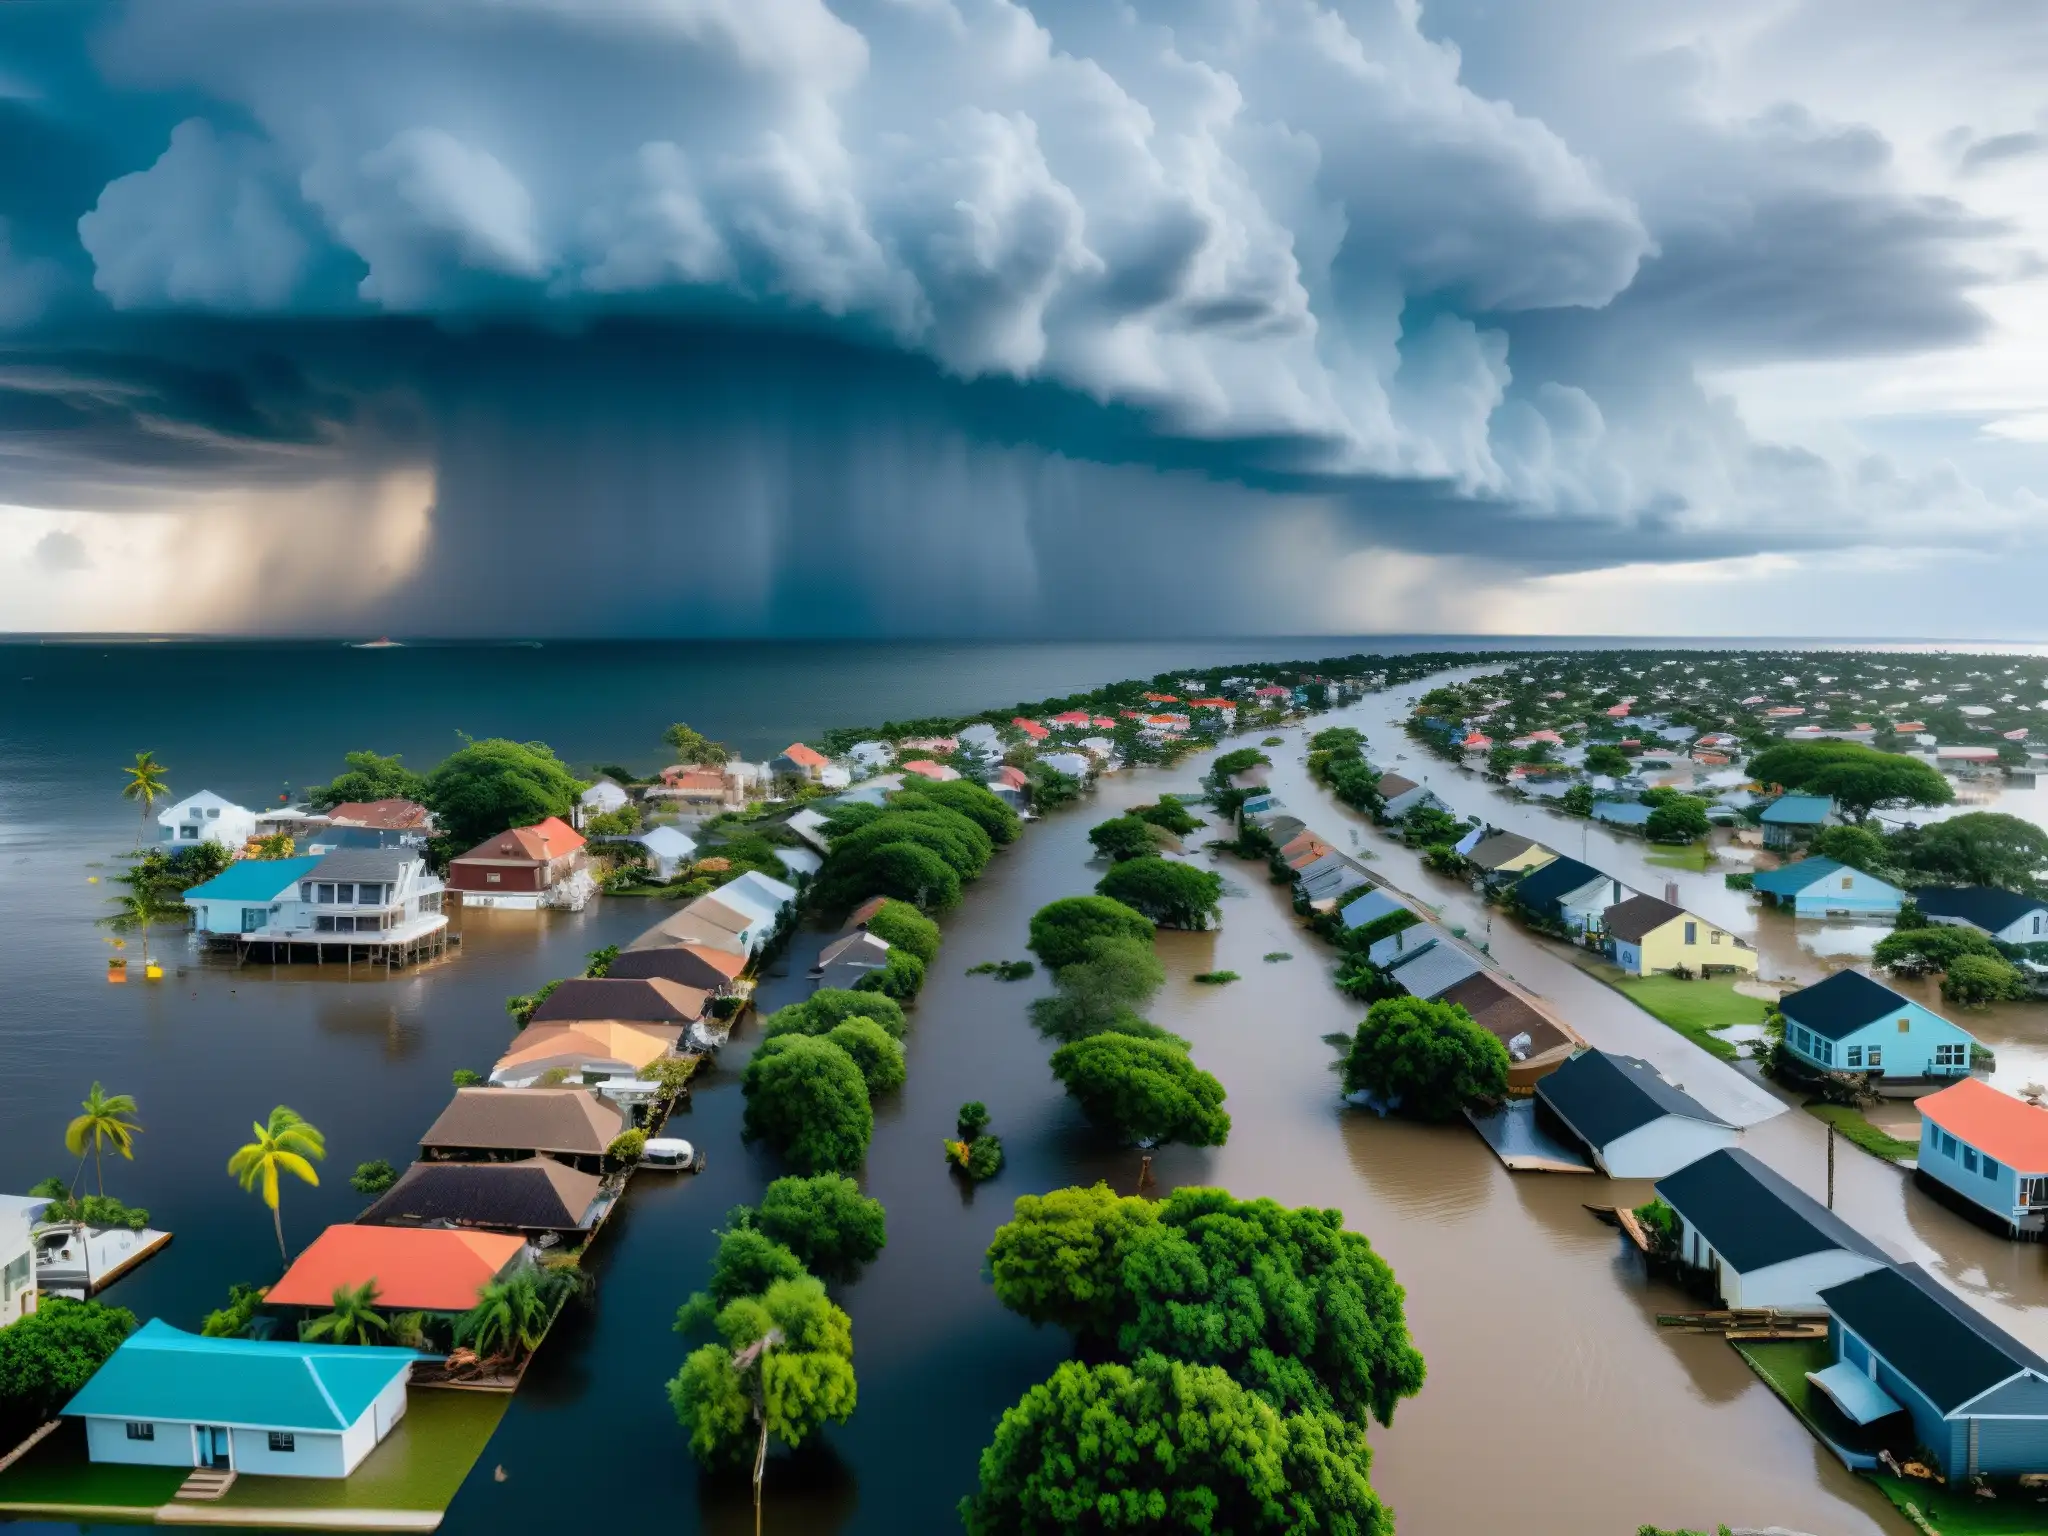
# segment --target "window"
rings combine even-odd
[[[1710,934],[1710,943],[1714,945],[1718,945],[1722,943],[1724,936],[1722,932],[1718,930],[1713,930]]]
[[[315,917],[316,931],[325,932],[332,932],[335,928],[336,919],[332,916],[323,914]]]
[[[1820,1061],[1825,1064],[1832,1064],[1834,1060],[1834,1042],[1825,1040],[1816,1040],[1816,1053]]]
[[[314,887],[312,883],[306,882],[301,885],[299,899],[303,902],[311,904],[314,900]]]
[[[148,1422],[130,1422],[125,1425],[126,1439],[133,1441],[153,1441],[155,1437],[155,1424]]]
[[[368,905],[379,905],[383,898],[384,887],[380,884],[367,883],[359,885],[357,899],[359,904]]]
[[[336,899],[336,887],[331,883],[319,883],[316,888],[316,899],[319,904],[333,904]]]
[[[241,919],[241,931],[246,933],[262,928],[265,924],[268,914],[266,907],[242,908]]]
[[[1863,1048],[1859,1046],[1852,1046],[1847,1048],[1846,1057],[1846,1066],[1853,1068],[1861,1067],[1863,1063]]]
[[[1688,921],[1684,926],[1684,943],[1688,946],[1695,946],[1697,942],[1697,922]]]
[[[278,1453],[295,1453],[295,1433],[271,1430],[268,1434],[268,1447],[270,1451]]]
[[[1979,1168],[1979,1157],[1975,1149],[1964,1145],[1962,1159],[1965,1171],[1977,1172]]]
[[[1910,1033],[1910,1017],[1902,1017],[1897,1020],[1897,1032],[1903,1034]]]
[[[1988,1179],[1996,1180],[2000,1176],[2001,1170],[1999,1163],[1994,1159],[1987,1155],[1983,1159],[1983,1174]]]
[[[1945,1132],[1941,1132],[1940,1137],[1942,1155],[1952,1159],[1957,1156],[1958,1144],[1954,1136]]]
[[[1961,1043],[1936,1045],[1935,1064],[1938,1068],[1961,1069],[1967,1065],[1967,1046]]]
[[[199,834],[198,825],[182,825],[179,830],[180,838],[186,840],[196,840]]]
[[[356,886],[352,883],[341,883],[336,888],[336,900],[338,904],[354,904],[356,897]]]
[[[1875,1045],[1867,1047],[1866,1058],[1866,1065],[1871,1068],[1879,1068],[1882,1064],[1881,1054],[1882,1048]]]
[[[207,818],[216,819],[222,814],[218,808],[207,808],[204,813]]]
[[[32,1259],[30,1253],[22,1253],[0,1270],[0,1305],[10,1305],[18,1294],[28,1288]]]
[[[486,883],[500,883],[502,878],[500,874],[495,872],[485,874]]]
[[[1845,891],[1853,889],[1853,876],[1843,876],[1840,883],[1840,888]]]

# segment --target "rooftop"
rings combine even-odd
[[[421,1226],[437,1224],[465,1227],[571,1231],[587,1229],[601,1180],[543,1156],[506,1163],[414,1163],[392,1188],[357,1219],[362,1225]]]
[[[1773,870],[1756,873],[1752,883],[1754,889],[1771,895],[1785,897],[1795,896],[1836,872],[1852,868],[1835,860],[1822,857],[1808,857]]]
[[[1727,1123],[1664,1079],[1648,1061],[1595,1049],[1577,1055],[1541,1081],[1535,1091],[1580,1135],[1597,1148],[1668,1115],[1719,1125]]]
[[[2039,1108],[1977,1079],[1963,1079],[1916,1102],[1922,1116],[1996,1160],[2024,1173],[2048,1173],[2048,1109]]]
[[[491,1078],[519,1079],[558,1066],[572,1067],[585,1062],[616,1062],[636,1072],[673,1053],[681,1037],[681,1025],[613,1020],[582,1020],[534,1023],[520,1033],[492,1068]]]
[[[1516,897],[1526,905],[1538,908],[1555,903],[1593,883],[1607,878],[1602,872],[1578,860],[1565,856],[1560,856],[1522,877],[1513,887]]]
[[[1477,842],[1466,856],[1471,863],[1484,871],[1498,869],[1523,858],[1532,852],[1548,855],[1549,851],[1531,838],[1513,832],[1498,832]]]
[[[388,1309],[462,1313],[474,1305],[480,1288],[503,1272],[520,1254],[525,1244],[519,1236],[492,1233],[363,1225],[331,1225],[297,1259],[265,1296],[266,1304],[328,1308],[336,1288],[354,1288],[374,1279],[378,1288],[378,1305]]]
[[[419,854],[408,848],[345,848],[325,855],[310,877],[322,881],[368,882],[397,884],[407,866],[421,862]]]
[[[243,859],[230,864],[220,875],[184,893],[184,901],[212,900],[258,902],[267,903],[293,887],[324,860],[320,855],[275,860]]]
[[[1743,1149],[1731,1148],[1716,1151],[1658,1182],[1655,1192],[1696,1227],[1711,1247],[1738,1272],[1750,1272],[1811,1254],[1841,1249],[1888,1262],[1888,1256],[1868,1238]]]
[[[781,754],[783,758],[800,766],[808,768],[821,768],[828,765],[830,760],[823,754],[800,742],[792,744]]]
[[[582,836],[557,817],[551,816],[531,826],[510,829],[485,840],[459,856],[459,860],[506,860],[530,862],[544,862],[569,855],[585,845]]]
[[[364,827],[382,830],[427,830],[432,824],[432,814],[425,807],[406,798],[391,797],[367,802],[345,802],[332,807],[327,814],[331,824]]]
[[[1684,909],[1652,896],[1639,895],[1607,908],[1602,918],[1602,925],[1609,935],[1624,942],[1637,943],[1652,932],[1687,915]]]
[[[2041,898],[1983,886],[1921,887],[1914,890],[1913,899],[1925,915],[1954,918],[1988,932],[1996,932],[2048,906]]]
[[[1381,889],[1374,889],[1359,896],[1342,909],[1342,920],[1347,928],[1358,928],[1389,914],[1408,910],[1405,905]]]
[[[599,979],[579,978],[562,981],[530,1017],[529,1024],[583,1020],[624,1021],[685,1024],[701,1018],[708,1001],[708,990],[659,977],[607,977]]]
[[[1788,1018],[1828,1039],[1838,1040],[1891,1013],[1913,1007],[1911,1000],[1855,970],[1841,970],[1817,984],[1783,996],[1779,1008]]]
[[[1578,1043],[1558,1023],[1544,1016],[1527,1000],[1511,990],[1491,973],[1482,969],[1437,994],[1434,1000],[1463,1007],[1478,1025],[1506,1044],[1527,1035],[1527,1042],[1519,1047],[1510,1046],[1511,1057],[1518,1061],[1532,1060],[1560,1047]]]
[[[496,1088],[462,1088],[421,1139],[422,1147],[458,1150],[546,1152],[570,1155],[600,1155],[626,1126],[622,1109],[591,1091],[574,1087]]]
[[[1835,807],[1832,798],[1787,794],[1772,801],[1762,814],[1761,819],[1765,824],[1786,825],[1821,825],[1834,813]]]
[[[1820,1296],[1830,1313],[1867,1342],[1946,1416],[2021,1372],[2031,1370],[2048,1379],[2048,1363],[1945,1288],[1916,1263],[1883,1268],[1823,1291]]]

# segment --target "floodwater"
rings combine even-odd
[[[1154,1010],[1227,1085],[1235,1130],[1223,1149],[1165,1149],[1154,1161],[1162,1187],[1198,1182],[1341,1210],[1396,1267],[1430,1380],[1373,1439],[1376,1483],[1409,1533],[1505,1530],[1557,1536],[1661,1526],[1780,1525],[1829,1535],[1902,1529],[1873,1492],[1842,1473],[1719,1339],[1660,1332],[1653,1313],[1682,1304],[1580,1206],[1645,1199],[1648,1187],[1570,1176],[1508,1175],[1469,1131],[1384,1122],[1340,1104],[1326,1034],[1351,1030],[1358,1011],[1329,985],[1330,961],[1257,866],[1223,861],[1231,887],[1220,932],[1161,940],[1173,979]],[[109,1190],[151,1207],[179,1239],[107,1298],[189,1327],[238,1280],[269,1280],[278,1268],[266,1213],[223,1172],[246,1122],[287,1101],[328,1130],[331,1153],[320,1190],[286,1189],[285,1224],[295,1246],[359,1209],[345,1172],[369,1156],[399,1161],[445,1101],[453,1068],[486,1066],[510,1032],[501,999],[576,968],[584,951],[638,932],[659,909],[608,899],[579,915],[470,914],[461,957],[389,980],[196,966],[158,986],[106,987],[84,865],[121,846],[126,817],[95,790],[135,732],[97,719],[86,752],[52,747],[51,722],[0,713],[0,829],[12,988],[0,1021],[0,1183],[20,1188],[61,1167],[60,1129],[92,1076],[142,1100],[139,1160],[110,1169]],[[1131,1188],[1137,1156],[1089,1133],[1060,1092],[1024,1012],[1044,978],[1009,984],[964,974],[975,962],[1021,957],[1029,915],[1046,901],[1093,887],[1085,830],[1115,809],[1195,784],[1196,764],[1111,779],[1094,799],[1033,826],[945,919],[946,947],[912,1020],[908,1086],[881,1106],[864,1182],[890,1210],[889,1249],[842,1297],[854,1320],[861,1407],[817,1449],[770,1467],[767,1529],[789,1533],[946,1531],[1000,1413],[1067,1355],[1066,1340],[1005,1313],[981,1272],[986,1243],[1017,1195],[1100,1178]],[[661,1392],[687,1347],[668,1328],[675,1307],[703,1277],[720,1216],[777,1174],[772,1158],[738,1143],[743,1034],[699,1087],[678,1131],[709,1150],[705,1174],[642,1177],[597,1247],[598,1296],[553,1335],[443,1529],[463,1533],[623,1522],[738,1534],[753,1520],[744,1487],[698,1476]],[[1600,1044],[1652,1057],[1712,1104],[1751,1122],[1747,1144],[1812,1190],[1825,1177],[1819,1125],[1700,1052],[1570,965],[1568,955],[1501,922],[1491,934],[1494,955]],[[1924,1258],[2039,1344],[2042,1249],[2000,1243],[1910,1191],[1895,1168],[1843,1147],[1837,1208],[1903,1256]],[[1385,875],[1483,933],[1481,910],[1302,781],[1299,730],[1274,752],[1276,789],[1320,828],[1353,826]],[[970,1192],[943,1168],[938,1142],[966,1098],[985,1100],[1009,1158],[998,1179]],[[938,668],[854,715],[956,709],[989,693]],[[515,734],[548,735],[574,760],[628,751],[615,734],[582,741],[538,719]],[[803,994],[813,933],[763,991],[764,1008]],[[686,717],[754,752],[770,747],[692,706]],[[351,701],[343,744],[405,745],[366,735],[362,703]],[[273,782],[277,756],[251,749],[247,775]],[[1220,967],[1244,978],[1228,987],[1196,986],[1191,975]],[[254,717],[233,723],[245,743],[267,729]]]

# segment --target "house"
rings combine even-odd
[[[986,722],[978,722],[964,728],[956,734],[961,747],[984,757],[1000,756],[1003,748],[1002,739],[996,727]]]
[[[372,935],[380,942],[405,943],[446,927],[444,882],[432,874],[416,848],[400,847],[346,849],[325,855],[311,871],[299,875],[296,904],[288,901],[263,929],[243,931],[252,940],[288,939],[295,936]]]
[[[1312,906],[1322,907],[1342,899],[1347,893],[1369,883],[1369,877],[1359,862],[1344,854],[1334,852],[1303,867],[1297,876],[1302,892]]]
[[[759,871],[747,871],[718,889],[715,894],[730,905],[749,903],[761,908],[772,917],[777,917],[796,903],[798,892],[794,887]]]
[[[457,1089],[453,1099],[421,1139],[421,1159],[427,1161],[506,1161],[546,1154],[589,1172],[600,1172],[605,1151],[628,1126],[625,1112],[616,1104],[582,1087],[476,1087]]]
[[[1524,875],[1511,888],[1513,902],[1539,921],[1560,923],[1570,931],[1578,934],[1599,927],[1601,915],[1633,894],[1621,882],[1576,859],[1560,856]]]
[[[1914,1263],[1879,1268],[1821,1293],[1829,1315],[1829,1342],[1837,1363],[1807,1377],[1856,1423],[1873,1423],[1901,1411],[1911,1419],[1910,1442],[1925,1447],[1951,1485],[1976,1476],[2011,1476],[2048,1470],[2048,1362],[1999,1328]]]
[[[2003,1092],[1982,1081],[1965,1078],[1917,1101],[1923,1120],[1916,1179],[1923,1187],[1935,1185],[1966,1202],[1973,1214],[1985,1216],[2001,1232],[2011,1237],[2040,1236],[2048,1229],[2048,1111]]]
[[[878,740],[868,740],[855,744],[846,751],[845,758],[863,773],[877,772],[892,762],[896,751],[889,743]]]
[[[607,814],[621,809],[630,802],[631,797],[626,790],[610,777],[601,775],[579,795],[579,804],[585,819],[592,815]]]
[[[1067,776],[1085,781],[1094,772],[1095,762],[1091,756],[1077,752],[1040,753],[1036,761]]]
[[[809,974],[816,987],[854,990],[866,975],[881,969],[886,965],[890,946],[885,940],[864,930],[856,930],[832,942],[820,954]]]
[[[405,1415],[407,1381],[418,1351],[384,1346],[312,1344],[196,1336],[153,1318],[125,1340],[62,1411],[85,1421],[89,1459],[96,1463],[205,1468],[267,1476],[341,1478],[353,1472]]]
[[[1783,997],[1779,1005],[1785,1021],[1785,1044],[1793,1057],[1815,1071],[1867,1073],[1879,1081],[1879,1091],[1908,1097],[1968,1074],[1974,1039],[1966,1031],[1922,1005],[1854,970],[1843,970],[1816,984]]]
[[[650,828],[631,840],[647,849],[650,863],[657,877],[664,881],[672,881],[694,860],[698,846],[695,840],[674,826],[663,825]]]
[[[799,778],[812,782],[821,782],[824,771],[831,766],[830,759],[824,754],[800,742],[792,744],[772,760],[770,766],[775,775]]]
[[[929,760],[920,758],[905,762],[900,765],[902,771],[935,782],[948,782],[960,779],[962,775],[952,767]]]
[[[1460,945],[1438,940],[1396,962],[1389,970],[1392,979],[1411,996],[1429,1001],[1481,972],[1480,962]]]
[[[1736,935],[1677,906],[1648,895],[1638,895],[1606,909],[1600,921],[1610,956],[1617,966],[1632,975],[1643,976],[1685,968],[1701,975],[1710,970],[1731,970],[1757,974],[1759,954]]]
[[[1409,911],[1407,907],[1384,890],[1376,888],[1353,899],[1341,912],[1341,920],[1346,930],[1356,930],[1393,913]]]
[[[1863,871],[1829,858],[1810,857],[1753,876],[1752,888],[1776,905],[1790,908],[1796,917],[1815,917],[1837,915],[1896,915],[1906,896],[1901,889]]]
[[[745,957],[725,950],[688,942],[663,944],[654,948],[624,950],[610,962],[603,980],[662,979],[717,996],[730,994],[746,963]]]
[[[1761,814],[1765,847],[1782,850],[1797,846],[1821,828],[1839,822],[1833,799],[1826,797],[1786,794],[1771,801]]]
[[[1534,1088],[1538,1104],[1588,1147],[1596,1165],[1611,1178],[1663,1178],[1707,1154],[1735,1144],[1738,1130],[1662,1077],[1648,1061],[1595,1049],[1580,1053],[1543,1078]]]
[[[330,1226],[308,1246],[264,1296],[265,1307],[297,1308],[299,1328],[331,1310],[335,1290],[376,1282],[378,1310],[387,1313],[418,1311],[453,1319],[475,1306],[479,1289],[522,1265],[527,1251],[523,1238],[514,1235],[437,1229],[344,1224]]]
[[[1522,874],[1555,860],[1557,854],[1534,840],[1512,832],[1498,831],[1480,838],[1464,856],[1489,880]]]
[[[811,807],[805,807],[792,814],[787,821],[787,826],[807,844],[821,854],[830,853],[830,839],[826,831],[829,821],[827,814]]]
[[[676,1054],[685,1026],[609,1019],[533,1023],[520,1032],[489,1073],[489,1082],[500,1087],[529,1087],[555,1071],[567,1074],[560,1081],[598,1085],[611,1078],[635,1079],[655,1063]]]
[[[1931,923],[1973,927],[2004,943],[2019,944],[2048,942],[2048,901],[1989,887],[1971,886],[1967,887],[1921,887],[1914,890],[1913,899]]]
[[[685,1025],[701,1018],[709,999],[706,991],[668,979],[607,977],[599,978],[574,978],[561,981],[529,1017],[529,1027],[545,1023],[596,1020]]]
[[[531,1240],[550,1233],[565,1237],[589,1232],[607,1207],[600,1179],[544,1156],[506,1163],[414,1162],[388,1192],[357,1218],[357,1225],[441,1228],[513,1232]]]
[[[35,1311],[37,1293],[35,1225],[51,1202],[41,1197],[0,1196],[0,1329]]]
[[[299,881],[325,861],[319,855],[272,860],[247,859],[235,861],[217,876],[187,891],[183,899],[193,915],[194,930],[202,934],[222,936],[256,932],[281,923],[286,906],[297,901]]]
[[[1038,741],[1047,738],[1051,733],[1046,726],[1034,720],[1021,716],[1012,718],[1011,725],[1032,741]]]
[[[1545,1013],[1489,971],[1482,969],[1437,993],[1434,1001],[1464,1008],[1478,1026],[1500,1039],[1510,1056],[1509,1085],[1511,1092],[1527,1093],[1538,1079],[1550,1073],[1586,1044],[1570,1027]]]
[[[727,772],[717,767],[678,764],[662,770],[660,787],[647,790],[647,798],[669,800],[686,807],[702,810],[736,809],[744,804],[744,787]]]
[[[1391,970],[1433,944],[1451,941],[1453,937],[1449,931],[1434,923],[1419,922],[1379,939],[1369,946],[1366,958],[1370,964],[1383,971]]]
[[[1398,820],[1414,810],[1428,805],[1443,809],[1443,804],[1430,790],[1398,773],[1387,772],[1379,779],[1377,788],[1384,801],[1383,816],[1389,820]]]
[[[1874,1243],[1744,1149],[1731,1147],[1714,1151],[1659,1181],[1655,1191],[1678,1218],[1678,1252],[1683,1263],[1708,1275],[1723,1306],[1736,1309],[1763,1308],[1821,1312],[1821,1291],[1889,1264],[1889,1258]]]
[[[423,847],[437,829],[432,812],[417,802],[400,797],[387,797],[375,801],[339,803],[327,812],[328,829],[315,839],[324,844],[337,830],[346,829],[374,834],[369,846]]]
[[[173,848],[195,846],[202,841],[210,841],[238,853],[255,834],[257,814],[208,790],[202,790],[157,813],[162,841]]]
[[[823,857],[809,848],[796,849],[777,848],[774,855],[792,880],[806,880],[814,878],[823,869]]]
[[[447,887],[460,893],[464,906],[537,910],[555,892],[589,880],[584,838],[559,818],[550,816],[538,823],[494,835],[450,862]]]
[[[769,926],[757,915],[739,913],[708,896],[698,898],[634,939],[627,952],[685,944],[732,953],[744,964]]]

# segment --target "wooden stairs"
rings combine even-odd
[[[196,1468],[175,1492],[173,1499],[194,1502],[214,1502],[222,1498],[235,1482],[237,1474],[231,1470],[207,1468]]]

